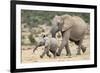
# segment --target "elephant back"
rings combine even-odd
[[[74,23],[74,25],[78,27],[79,26],[80,28],[80,25],[83,29],[83,27],[86,28],[87,26],[86,22],[80,17],[78,16],[73,16],[72,19]]]
[[[66,15],[62,15],[62,17],[64,20],[67,19],[71,19],[72,16],[71,15],[65,14]]]
[[[81,17],[77,16],[74,16],[72,17],[73,21],[73,26],[71,32],[71,38],[75,39],[79,39],[86,33],[87,29],[87,24],[86,23]]]

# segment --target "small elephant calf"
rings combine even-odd
[[[52,56],[48,53],[51,52],[53,55],[55,59],[56,55],[56,51],[58,47],[57,42],[58,41],[54,38],[50,38],[44,35],[41,39],[41,41],[40,39],[37,45],[33,51],[33,54],[37,48],[41,46],[45,46],[44,51],[41,56],[40,54],[40,56],[42,59],[45,54],[49,57],[50,57]]]

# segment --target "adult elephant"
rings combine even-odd
[[[76,45],[78,45],[77,51],[77,55],[80,55],[81,53],[81,49],[83,53],[86,51],[86,46],[85,48],[82,44],[86,30],[87,30],[87,25],[85,21],[81,18],[78,16],[73,16],[66,14],[67,15],[57,16],[57,15],[53,18],[52,23],[51,34],[52,32],[52,37],[56,37],[55,36],[58,31],[61,31],[62,35],[62,42],[57,53],[56,52],[57,56],[60,56],[62,50],[65,46],[66,51],[66,55],[70,57],[71,56],[71,52],[69,48],[69,45],[68,40],[75,42]]]

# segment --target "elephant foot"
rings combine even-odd
[[[80,55],[82,54],[78,52],[76,55]]]
[[[83,54],[84,52],[85,54],[86,48],[85,46],[82,50]]]
[[[71,56],[71,54],[66,54],[66,56]]]
[[[56,53],[56,56],[60,56],[60,54]]]
[[[72,58],[72,56],[68,56],[68,58]]]
[[[55,54],[53,57],[56,58]]]
[[[50,58],[52,56],[50,55],[46,55]]]
[[[40,58],[43,58],[42,54],[41,56],[40,54]]]
[[[68,54],[65,55],[68,56]]]

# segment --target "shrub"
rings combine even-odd
[[[39,37],[39,35],[37,34],[35,34],[35,37]]]
[[[35,44],[36,42],[36,41],[32,34],[30,34],[29,37],[28,37],[31,43],[31,44]]]
[[[45,23],[48,23],[46,24],[51,25],[51,21],[55,15],[61,15],[68,14],[74,16],[72,15],[79,16],[82,18],[88,23],[90,22],[90,14],[89,13],[75,12],[64,12],[60,11],[62,12],[58,11],[59,12],[55,11],[46,11],[32,10],[22,10],[21,13],[21,23],[27,23],[28,25],[28,26],[32,27],[36,27],[41,24],[41,25]]]
[[[22,35],[22,39],[25,39],[25,36]]]

